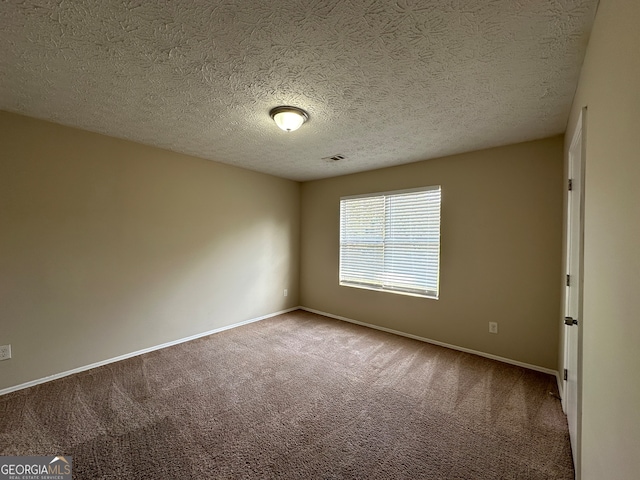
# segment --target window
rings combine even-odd
[[[344,197],[340,201],[340,268],[339,277],[340,285],[408,294],[438,299],[440,233],[441,186],[431,186],[417,189]]]

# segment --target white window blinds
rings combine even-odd
[[[419,189],[340,198],[340,285],[359,287],[438,298],[440,236],[441,186],[433,186]]]

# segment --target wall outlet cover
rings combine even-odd
[[[11,345],[2,345],[4,346],[0,346],[0,361],[5,360],[7,360],[11,358]]]

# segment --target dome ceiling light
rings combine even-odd
[[[303,123],[309,119],[308,113],[299,108],[291,106],[279,106],[272,109],[269,113],[271,117],[275,122],[278,127],[285,131],[289,132],[294,131],[301,127]]]

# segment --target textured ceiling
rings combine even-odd
[[[0,8],[0,109],[11,111],[296,180],[307,180],[345,174],[563,133],[598,0],[163,0],[155,1],[133,0],[2,0]],[[281,132],[267,115],[271,107],[283,104],[295,105],[308,110],[311,120],[295,133]],[[341,161],[322,160],[338,153],[347,157]]]

